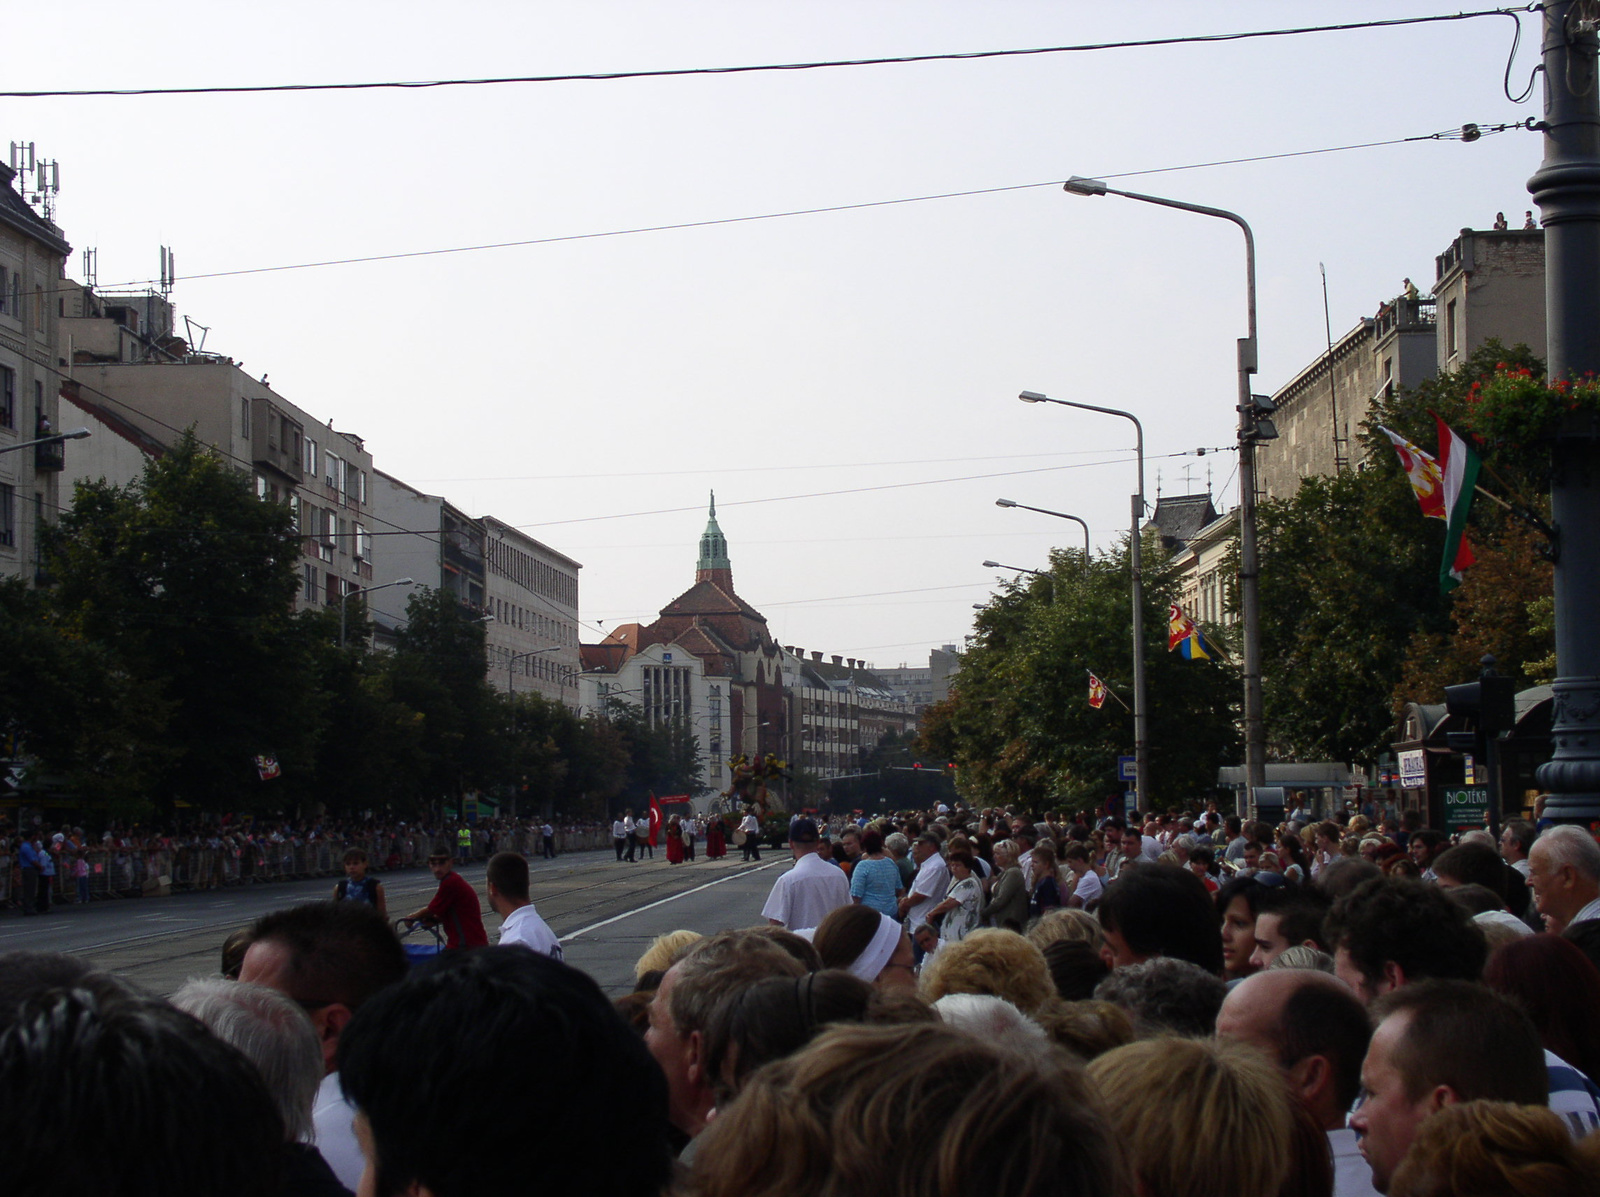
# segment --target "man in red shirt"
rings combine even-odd
[[[454,871],[454,861],[449,853],[434,853],[429,856],[429,867],[440,884],[432,901],[425,907],[405,917],[407,924],[423,923],[430,926],[442,926],[445,932],[447,949],[488,946],[488,939],[482,920],[478,895],[471,885]]]

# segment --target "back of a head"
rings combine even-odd
[[[1257,1049],[1227,1040],[1171,1039],[1142,1040],[1106,1053],[1088,1065],[1091,1078],[1097,1083],[1144,1197],[1276,1197],[1290,1169],[1293,1128],[1290,1092],[1280,1072]]]
[[[302,1002],[339,1002],[355,1010],[374,994],[406,976],[406,956],[393,929],[375,907],[364,902],[329,902],[306,903],[270,913],[257,920],[251,930],[252,943],[279,942],[290,951],[289,995]]]
[[[4,1078],[5,1100],[0,1101],[0,1142],[6,1143],[4,1190],[19,1197],[91,1192],[101,1197],[139,1197],[156,1192],[168,1197],[269,1197],[278,1191],[284,1135],[279,1116],[254,1065],[191,1017],[160,1001],[114,996],[108,1001],[85,989],[54,988],[22,1001],[0,1033],[0,1077]]]
[[[702,1057],[720,1107],[733,1098],[751,1073],[766,1063],[786,1057],[810,1042],[826,1025],[864,1020],[873,992],[872,985],[843,970],[824,970],[795,977],[773,977],[727,996],[714,1010],[702,1039]]]
[[[680,960],[696,942],[703,938],[701,933],[684,929],[678,929],[658,935],[636,961],[634,968],[636,984],[649,972],[663,973]]]
[[[120,997],[141,997],[141,991],[109,973],[99,972],[80,958],[57,952],[30,950],[18,950],[0,953],[0,1029],[8,1024],[16,1010],[29,999],[51,990],[81,989],[104,1002]]]
[[[1359,857],[1339,857],[1327,863],[1319,872],[1314,884],[1330,903],[1336,902],[1366,882],[1383,875],[1378,865]]]
[[[946,994],[932,1004],[945,1024],[979,1036],[990,1042],[1022,1046],[1028,1041],[1043,1042],[1048,1038],[1043,1027],[1004,999],[991,994]]]
[[[1341,981],[1310,971],[1283,1002],[1276,1029],[1280,1065],[1288,1071],[1310,1056],[1322,1056],[1332,1068],[1336,1103],[1341,1110],[1350,1108],[1359,1096],[1361,1067],[1371,1038],[1372,1026],[1366,1007]]]
[[[1461,885],[1481,885],[1493,891],[1503,892],[1505,864],[1494,848],[1475,843],[1462,843],[1443,852],[1435,859],[1432,866],[1436,876],[1454,881]]]
[[[819,956],[811,940],[784,927],[767,924],[744,929],[743,934],[765,940],[776,945],[800,964],[806,971],[815,972],[823,967]]]
[[[541,1194],[572,1195],[593,1193],[596,1161],[605,1160],[607,1191],[622,1197],[656,1197],[670,1169],[666,1081],[639,1035],[625,1024],[589,976],[540,954],[488,947],[450,955],[374,997],[357,1014],[340,1037],[339,1060],[342,1087],[370,1123],[381,1197],[422,1185],[438,1197],[514,1192],[527,1186],[529,1160],[536,1160]],[[525,1076],[508,1080],[508,1065],[535,1069],[559,1083]],[[626,1128],[627,1151],[615,1150],[618,1127]]]
[[[1590,1197],[1600,1190],[1600,1169],[1595,1152],[1575,1143],[1562,1119],[1545,1107],[1478,1100],[1448,1106],[1423,1121],[1405,1158],[1394,1172],[1388,1191],[1390,1197]]]
[[[530,872],[527,859],[517,852],[499,852],[489,859],[486,868],[486,881],[496,889],[501,896],[513,901],[528,901],[530,897]]]
[[[1540,1105],[1547,1101],[1549,1081],[1542,1044],[1532,1020],[1513,1002],[1481,984],[1459,980],[1432,980],[1402,986],[1376,1001],[1372,1012],[1379,1025],[1393,1017],[1406,1017],[1405,1031],[1389,1060],[1403,1079],[1406,1096],[1414,1102],[1441,1085],[1450,1087],[1457,1101],[1488,1100]]]
[[[1087,943],[1097,951],[1104,941],[1104,935],[1099,921],[1091,914],[1079,909],[1062,907],[1046,911],[1027,931],[1027,938],[1042,950],[1059,941],[1070,941]]]
[[[1092,998],[1096,988],[1108,975],[1109,969],[1097,947],[1087,942],[1063,939],[1054,941],[1043,949],[1046,965],[1058,995],[1065,1001],[1078,1001]]]
[[[761,1070],[704,1133],[696,1158],[696,1197],[821,1197],[825,1194],[915,1194],[919,1197],[1036,1197],[1041,1194],[1099,1197],[1124,1191],[1120,1163],[1100,1101],[1078,1067],[1056,1049],[1037,1043],[1024,1053],[939,1024],[831,1028],[803,1052]],[[1026,1145],[1023,1149],[994,1152],[992,1144]]]
[[[1277,886],[1262,894],[1256,909],[1257,915],[1272,914],[1279,918],[1278,932],[1292,945],[1300,945],[1310,941],[1319,947],[1326,946],[1324,927],[1328,904],[1325,898],[1315,890],[1299,887]]]
[[[752,929],[719,932],[696,943],[675,966],[672,985],[667,995],[668,1007],[674,1025],[680,1036],[707,1029],[716,1006],[730,996],[771,977],[796,978],[810,971],[776,942]]]
[[[812,938],[812,944],[824,969],[848,969],[868,947],[878,933],[883,916],[872,907],[854,903],[836,908],[823,918]]]
[[[312,1106],[324,1074],[324,1054],[309,1017],[293,999],[265,986],[213,978],[189,980],[171,999],[173,1006],[199,1019],[218,1038],[236,1048],[256,1066],[278,1108],[289,1141],[309,1138]]]
[[[1026,1013],[1032,1013],[1056,994],[1041,951],[1021,935],[1008,930],[981,929],[954,943],[944,945],[924,966],[919,981],[919,992],[930,1002],[950,993],[990,994],[1004,998]]]
[[[1595,1018],[1600,1008],[1600,971],[1582,951],[1561,936],[1541,934],[1517,938],[1493,951],[1485,968],[1484,981],[1490,988],[1514,1000],[1531,1017],[1545,1046],[1591,1079],[1600,1071],[1600,1038],[1596,1035]]]
[[[1408,982],[1430,978],[1476,980],[1481,974],[1488,951],[1484,938],[1466,910],[1432,884],[1408,878],[1386,877],[1368,881],[1334,905],[1325,923],[1330,948],[1345,951],[1370,984],[1382,976],[1387,962],[1401,966]]]
[[[1148,865],[1120,878],[1108,888],[1097,913],[1102,925],[1107,931],[1116,931],[1133,951],[1144,957],[1159,955],[1190,961],[1206,971],[1220,975],[1223,969],[1220,915],[1202,882],[1190,871],[1172,866]]]
[[[1226,995],[1226,986],[1220,978],[1185,960],[1166,957],[1156,957],[1141,963],[1117,969],[1100,983],[1093,995],[1096,1000],[1110,1002],[1121,1007],[1129,1013],[1142,1036],[1169,1034],[1184,1036],[1206,1036],[1213,1032],[1217,1016]]]

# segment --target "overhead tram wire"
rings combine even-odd
[[[683,77],[807,71],[813,70],[1004,58],[1223,43],[1248,40],[1391,28],[1470,20],[1482,17],[1505,16],[1514,20],[1520,37],[1520,13],[1539,11],[1538,3],[1518,7],[1297,27],[1056,46],[768,64],[522,76],[300,84],[221,85],[188,87],[106,88],[0,91],[0,98],[20,99],[164,96],[389,90],[425,90],[445,88],[615,81]]]
[[[182,275],[176,281],[186,282],[469,253],[531,247],[803,217],[1039,189],[1058,188],[1066,181],[1058,178],[1039,182],[1009,185],[781,211],[525,239],[224,270]],[[1272,161],[1433,141],[1476,140],[1487,135],[1532,127],[1527,121],[1471,124],[1445,131],[1307,150],[1290,151],[1120,172],[1100,172],[1092,177],[1109,180]],[[157,285],[159,281],[146,278],[104,285],[100,290],[110,292]],[[1467,137],[1466,129],[1476,130],[1476,136]]]

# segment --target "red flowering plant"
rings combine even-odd
[[[1470,430],[1489,448],[1523,447],[1550,440],[1559,434],[1600,437],[1600,380],[1590,373],[1575,382],[1563,379],[1548,383],[1542,373],[1528,366],[1501,361],[1488,379],[1471,383],[1466,396],[1466,423]]]

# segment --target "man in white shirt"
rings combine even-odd
[[[777,878],[761,914],[769,921],[792,931],[817,927],[828,913],[851,902],[849,883],[842,870],[818,855],[820,836],[815,822],[808,818],[799,818],[790,827],[790,844],[795,860],[794,866]]]
[[[930,832],[923,832],[912,845],[912,858],[919,868],[907,895],[899,900],[899,910],[913,936],[917,926],[927,922],[927,914],[947,896],[950,883],[950,874],[941,853],[939,837]]]
[[[617,817],[612,824],[612,834],[617,861],[621,863],[628,840],[628,833],[626,823],[622,817]]]
[[[626,846],[626,861],[633,863],[636,859],[636,852],[639,824],[635,821],[631,809],[626,811],[623,820],[624,834]]]
[[[537,913],[530,897],[530,879],[528,862],[521,854],[501,851],[489,860],[486,873],[486,888],[490,907],[503,918],[498,941],[500,945],[518,944],[558,960],[564,957],[557,937]]]
[[[1524,819],[1508,819],[1505,824],[1498,841],[1500,852],[1505,861],[1527,880],[1530,870],[1528,856],[1534,842],[1536,834],[1533,824]]]
[[[744,837],[742,844],[743,862],[760,861],[760,825],[753,808],[747,808],[738,829]]]

